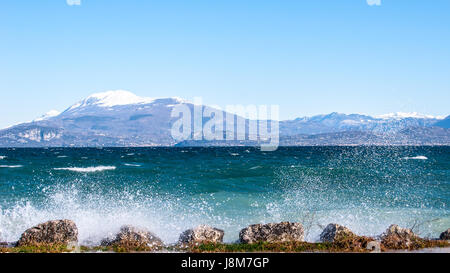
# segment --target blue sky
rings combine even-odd
[[[365,0],[282,1],[246,0],[191,0],[177,1],[107,0],[81,0],[81,6],[68,6],[65,0],[2,0],[0,7],[0,128],[19,122],[30,120],[52,109],[62,110],[92,93],[120,89],[129,90],[140,96],[155,97],[182,97],[188,99],[201,96],[206,104],[279,104],[281,119],[331,112],[381,114],[392,112],[418,112],[435,115],[449,115],[450,94],[450,0],[382,0],[381,6],[369,6]]]

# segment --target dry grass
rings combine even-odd
[[[134,244],[90,247],[80,246],[76,250],[80,252],[106,252],[127,253],[144,252],[167,251],[176,251],[194,253],[231,253],[235,252],[246,253],[256,252],[263,253],[303,253],[318,252],[341,253],[353,253],[357,252],[362,253],[371,251],[366,249],[368,242],[373,241],[370,237],[354,236],[353,237],[341,238],[337,241],[332,243],[319,243],[297,242],[275,243],[260,242],[253,244],[242,244],[238,243],[232,244],[205,244],[193,245],[185,247],[174,246],[170,247],[149,247],[145,245]],[[0,247],[0,253],[64,253],[76,251],[72,248],[65,245],[54,244],[52,245],[39,245],[15,247]],[[414,241],[407,246],[395,244],[391,245],[386,242],[380,246],[382,251],[399,250],[417,250],[427,248],[435,248],[450,247],[449,241],[420,239]]]
[[[417,250],[427,248],[437,248],[450,247],[450,245],[449,241],[441,240],[432,240],[426,239],[416,238],[407,243],[403,241],[393,240],[389,240],[389,238],[383,240],[381,245],[382,251],[397,250]]]
[[[4,247],[0,248],[0,253],[59,253],[72,252],[74,249],[62,244],[37,244],[33,245],[16,247],[10,247],[12,248]]]
[[[273,243],[261,242],[253,244],[206,244],[188,247],[187,251],[195,253],[228,252],[274,252],[291,253],[314,252],[371,252],[366,249],[368,242],[373,241],[372,238],[355,236],[351,238],[342,238],[338,241],[331,243],[319,243],[297,242]]]

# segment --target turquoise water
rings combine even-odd
[[[168,243],[176,242],[180,233],[186,229],[201,224],[208,224],[225,230],[225,242],[236,241],[240,229],[250,224],[283,221],[300,221],[306,226],[308,241],[316,241],[323,227],[333,222],[345,225],[362,235],[379,235],[391,224],[413,227],[420,235],[435,237],[450,226],[450,147],[307,147],[281,148],[275,152],[262,152],[254,148],[239,147],[235,148],[114,148],[92,149],[0,149],[0,241],[15,241],[26,228],[47,220],[64,218],[74,220],[79,227],[80,241],[85,244],[96,244],[104,237],[114,233],[125,223],[148,228]]]

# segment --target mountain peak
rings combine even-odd
[[[143,104],[150,103],[155,100],[151,98],[140,97],[131,92],[123,90],[116,90],[114,91],[109,91],[98,93],[93,94],[69,108],[69,110],[81,107],[88,106],[93,106],[93,105],[101,107],[111,107],[123,105],[138,104]]]

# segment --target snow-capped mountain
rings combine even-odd
[[[0,146],[105,146],[170,146],[176,144],[171,135],[172,123],[179,118],[171,118],[172,107],[183,104],[193,109],[194,105],[179,98],[144,98],[137,96],[130,92],[120,90],[94,94],[71,106],[58,115],[47,115],[34,121],[17,125],[0,131]],[[205,105],[204,109],[209,108]]]
[[[173,123],[176,119],[171,117],[172,108],[181,104],[193,110],[194,105],[188,101],[177,98],[143,98],[127,91],[120,90],[94,94],[69,107],[61,113],[52,111],[31,122],[20,124],[0,131],[0,147],[82,146],[171,146],[179,144],[171,137],[171,130]],[[321,115],[280,122],[280,136],[282,145],[330,145],[365,144],[450,144],[450,129],[444,126],[449,121],[438,118],[415,113],[409,114],[399,113],[373,117],[367,115],[331,113],[327,115]],[[228,142],[219,145],[251,145],[251,142]],[[196,143],[186,142],[195,145],[208,145],[212,142],[198,141]],[[202,106],[202,110],[213,110],[208,106]]]
[[[414,118],[407,114],[402,117],[398,115],[384,115],[381,117],[373,117],[368,115],[332,113],[327,115],[319,115],[311,117],[304,117],[289,121],[284,121],[280,124],[281,134],[284,135],[311,134],[333,133],[347,131],[364,131],[385,134],[390,134],[398,132],[409,127],[428,127],[432,126],[441,120],[441,119],[435,117],[416,114]]]

